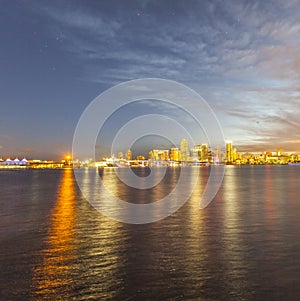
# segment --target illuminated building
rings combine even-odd
[[[283,151],[282,153],[282,149],[278,148],[276,150],[276,154],[278,157],[282,155]]]
[[[169,151],[167,150],[162,150],[154,149],[149,152],[149,160],[162,161],[170,160],[169,159]]]
[[[177,148],[171,148],[170,151],[170,160],[175,161],[180,161],[181,159],[180,150]]]
[[[188,157],[188,141],[185,139],[184,138],[181,142],[180,148],[181,156],[181,160],[183,161],[187,161]]]
[[[148,156],[148,160],[154,160],[154,157],[152,149],[150,152],[149,150]]]
[[[209,157],[208,146],[207,144],[202,144],[200,148],[201,152],[200,150],[200,161],[203,162],[207,162],[209,161]]]
[[[26,158],[24,158],[21,160],[21,164],[24,165],[28,165],[29,164]]]
[[[201,159],[201,145],[195,145],[194,148],[191,149],[191,154],[193,161],[200,161]]]
[[[232,160],[234,163],[237,159],[237,149],[235,148],[233,148],[232,153]]]
[[[221,162],[221,148],[219,147],[217,147],[216,162],[219,162],[217,163]]]
[[[28,165],[28,161],[25,158],[20,161],[18,158],[16,158],[13,160],[12,160],[9,158],[5,161],[4,162],[2,158],[0,158],[0,164],[5,165]]]
[[[9,157],[5,162],[5,164],[9,165],[13,164],[13,162]]]
[[[129,148],[129,150],[127,150],[126,155],[126,160],[130,161],[131,159],[132,161],[132,152]]]
[[[118,159],[123,159],[123,154],[124,153],[120,152],[118,154]]]
[[[226,143],[226,163],[230,164],[233,163],[233,153],[232,142],[227,141],[229,142]]]

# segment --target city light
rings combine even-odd
[[[133,151],[130,149],[125,152],[119,151],[117,157],[109,155],[95,162],[91,159],[82,161],[73,159],[70,153],[65,154],[63,159],[59,162],[51,160],[40,160],[38,159],[28,160],[24,157],[21,161],[17,158],[13,159],[8,158],[4,160],[0,157],[0,168],[63,168],[96,167],[100,168],[109,167],[134,167],[157,166],[196,166],[225,165],[300,165],[300,154],[294,153],[284,153],[282,148],[275,148],[273,152],[268,151],[260,152],[238,152],[237,148],[233,145],[232,141],[227,141],[222,151],[221,145],[214,150],[206,143],[199,144],[195,145],[189,149],[188,140],[182,139],[178,147],[174,146],[169,149],[158,149],[154,148],[148,151],[148,159],[143,155],[138,155],[133,159]]]

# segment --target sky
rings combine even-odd
[[[231,140],[240,151],[271,151],[281,147],[284,151],[300,152],[300,128],[299,124],[300,108],[300,1],[191,1],[145,1],[88,1],[44,1],[0,0],[1,7],[0,14],[0,157],[21,157],[59,160],[71,150],[74,132],[78,121],[85,108],[100,94],[116,85],[130,80],[146,78],[159,78],[173,80],[192,88],[204,98],[218,118],[226,140]],[[133,106],[126,106],[108,121],[104,135],[98,139],[97,146],[99,153],[104,154],[109,148],[109,139],[123,123],[145,111],[153,113],[164,113],[184,123],[184,116],[177,110],[148,100]],[[153,139],[153,147],[168,147],[160,140]],[[151,140],[146,137],[141,144],[146,149],[151,146]],[[177,144],[183,137],[175,137],[176,133],[169,134]],[[199,143],[206,142],[199,130]]]

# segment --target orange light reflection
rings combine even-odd
[[[72,264],[70,263],[74,258],[73,245],[74,247],[74,224],[76,216],[75,211],[75,202],[74,181],[72,171],[71,169],[64,169],[60,187],[59,188],[57,201],[52,214],[47,243],[48,247],[43,251],[44,255],[44,259],[41,265],[37,267],[34,271],[33,281],[35,293],[41,298],[54,299],[58,296],[62,296],[67,297],[72,280],[69,271]]]

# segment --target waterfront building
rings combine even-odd
[[[201,145],[195,145],[194,148],[191,149],[191,154],[192,160],[197,162],[201,160]]]
[[[276,156],[280,157],[283,153],[281,148],[277,148],[276,151]]]
[[[20,162],[21,165],[28,165],[29,164],[26,158],[23,158]]]
[[[232,164],[233,162],[233,153],[232,142],[228,141],[227,143],[226,141],[226,163],[228,164]]]
[[[121,159],[119,160],[123,159],[123,154],[124,153],[120,152],[118,154],[118,159]]]
[[[126,159],[127,161],[131,161],[132,159],[132,152],[129,148],[129,150],[127,150],[126,155]]]
[[[178,148],[171,148],[170,151],[170,160],[175,161],[179,161],[181,160],[181,156],[180,151]]]
[[[300,155],[292,154],[291,153],[289,160],[291,163],[298,163],[300,160]]]
[[[148,154],[148,160],[154,160],[153,150],[150,150]]]
[[[232,160],[234,163],[237,159],[237,150],[238,149],[234,148],[232,150]]]
[[[6,162],[5,160],[5,164],[10,165],[14,164],[13,163],[13,162],[10,158],[7,158]]]
[[[162,150],[156,149],[152,149],[149,153],[149,160],[162,161],[170,160],[169,159],[169,150]]]
[[[217,148],[216,160],[215,158],[216,162],[218,162],[218,163],[222,161],[221,154],[221,149],[222,148],[218,147]]]
[[[208,145],[206,144],[202,144],[200,148],[201,152],[200,150],[200,161],[203,162],[208,162],[209,160],[209,154]]]
[[[4,161],[1,157],[0,159],[0,165],[8,165],[15,166],[13,165],[20,166],[29,165],[28,161],[24,157],[21,161],[17,158],[16,158],[13,160],[12,160],[9,158],[8,158]]]
[[[188,153],[188,141],[186,139],[182,139],[181,142],[180,148],[181,156],[181,160],[183,161],[187,161],[188,159],[189,154]]]

